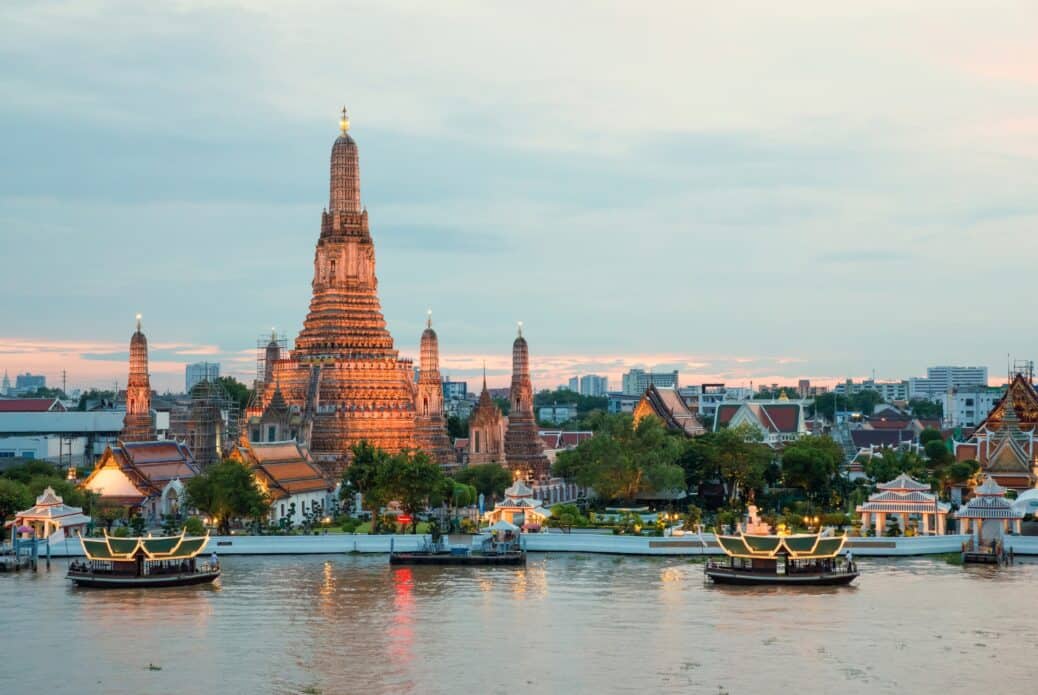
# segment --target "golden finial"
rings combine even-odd
[[[523,323],[522,321],[518,321],[518,336],[522,338],[522,333]]]
[[[340,129],[341,135],[345,135],[348,131],[350,126],[350,122],[346,107],[344,105],[341,110]]]
[[[431,322],[432,312],[431,308],[427,310],[427,328],[431,328]]]
[[[136,315],[136,323],[137,331],[140,332],[141,330],[141,324],[142,316],[139,312]]]

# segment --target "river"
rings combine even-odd
[[[723,588],[704,583],[701,564],[686,559],[534,554],[525,570],[498,568],[389,568],[386,556],[226,557],[219,585],[157,590],[92,590],[72,588],[64,578],[66,561],[55,561],[50,572],[0,575],[0,693],[520,693],[865,693],[996,693],[1030,688],[1038,625],[1033,612],[1038,563],[1025,562],[1003,569],[957,567],[938,559],[859,560],[864,575],[850,588],[787,589]]]

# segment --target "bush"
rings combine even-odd
[[[478,524],[469,518],[463,518],[460,522],[460,528],[462,533],[467,534],[477,534],[479,530]]]
[[[129,530],[126,526],[121,526],[114,529],[114,531],[110,535],[114,537],[120,538],[124,538],[129,536]]]
[[[344,519],[341,525],[342,530],[347,533],[354,533],[359,526],[363,523],[360,519],[351,517]]]
[[[184,524],[184,527],[188,535],[199,536],[206,534],[206,528],[202,521],[197,517],[192,516],[187,519]]]

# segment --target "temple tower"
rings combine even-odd
[[[440,465],[447,466],[456,462],[448,435],[443,409],[443,395],[441,378],[438,366],[438,337],[431,325],[431,310],[427,318],[427,327],[422,333],[420,345],[420,372],[417,387],[416,407],[417,411],[415,429],[416,444]]]
[[[504,461],[504,434],[505,422],[501,411],[489,393],[486,382],[485,366],[484,369],[482,391],[475,407],[470,414],[469,421],[468,465],[476,465]]]
[[[329,208],[322,214],[320,234],[316,244],[310,308],[290,355],[274,361],[274,367],[265,383],[262,404],[265,410],[278,386],[289,409],[300,414],[299,439],[310,448],[316,462],[334,475],[348,463],[350,446],[363,440],[392,453],[415,446],[415,388],[410,360],[400,359],[382,313],[377,290],[374,243],[369,231],[367,211],[361,206],[358,148],[349,132],[349,121],[344,108],[339,135],[331,150]]]
[[[136,332],[131,336],[130,349],[129,373],[127,384],[126,411],[121,439],[128,442],[137,441],[153,441],[156,437],[150,411],[150,381],[148,371],[148,353],[147,340],[141,329],[141,317],[138,313]]]
[[[271,333],[271,338],[264,350],[264,369],[263,380],[264,384],[270,383],[273,378],[274,368],[276,363],[281,357],[281,347],[278,341],[276,330],[272,328]]]
[[[543,444],[539,435],[533,407],[533,390],[529,372],[529,352],[527,342],[522,335],[522,322],[518,328],[518,335],[513,344],[513,371],[510,392],[511,405],[505,437],[504,448],[506,464],[517,478],[535,481],[550,478],[550,464],[543,450]]]

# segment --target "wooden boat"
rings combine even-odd
[[[442,540],[428,544],[422,550],[413,552],[390,552],[390,565],[480,566],[526,566],[526,552],[520,547],[518,534],[505,534],[502,538],[492,537],[485,539],[477,551],[465,546],[452,547]]]
[[[119,538],[106,535],[103,539],[81,538],[86,561],[72,561],[66,578],[83,587],[98,588],[148,588],[193,585],[213,582],[220,574],[219,564],[197,563],[197,557],[205,547],[208,537],[189,537],[183,532],[177,536]]]
[[[847,536],[826,537],[819,534],[800,534],[783,536],[769,535],[753,535],[741,533],[734,536],[718,536],[719,545],[727,556],[727,563],[709,562],[704,570],[705,575],[717,584],[748,585],[778,585],[801,586],[847,585],[859,576],[856,564],[849,560],[841,560],[839,556]]]

